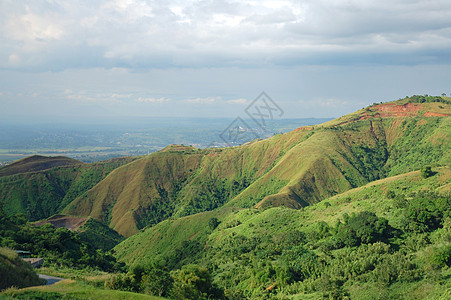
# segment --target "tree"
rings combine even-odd
[[[220,290],[213,284],[211,276],[209,272],[206,268],[191,264],[182,267],[182,269],[171,272],[171,275],[174,281],[173,290],[173,298],[180,299],[219,299],[223,298],[223,292]]]
[[[145,293],[155,296],[165,297],[169,296],[172,289],[173,284],[173,280],[171,276],[169,271],[165,268],[157,265],[153,265],[149,268],[148,268],[142,278],[142,285]]]
[[[346,223],[339,226],[337,233],[337,238],[346,246],[357,246],[361,244],[367,244],[385,240],[391,235],[390,228],[386,219],[377,217],[373,212],[364,211],[357,214],[354,214],[346,219]]]
[[[408,202],[408,206],[405,212],[406,216],[406,229],[416,232],[425,232],[434,230],[441,227],[441,223],[443,218],[443,214],[446,214],[449,209],[449,199],[432,194],[418,194]]]
[[[220,221],[215,217],[213,217],[209,219],[208,224],[211,230],[214,230],[220,223]]]
[[[421,173],[423,178],[428,178],[432,176],[433,174],[433,173],[430,166],[427,166],[422,169],[421,168]]]

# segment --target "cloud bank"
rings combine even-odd
[[[367,64],[410,65],[443,63],[450,64],[451,36],[451,2],[444,0],[351,1],[347,0],[265,1],[180,1],[176,0],[160,1],[126,0],[104,1],[75,1],[53,0],[13,1],[0,2],[0,69],[61,70],[76,68],[105,68],[120,67],[132,69],[159,68],[245,67],[268,66]]]

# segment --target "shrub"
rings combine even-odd
[[[207,269],[196,265],[184,265],[182,269],[171,272],[171,275],[174,281],[173,290],[173,298],[180,299],[219,299],[223,298],[223,293],[212,282],[211,275]]]
[[[440,267],[448,266],[449,268],[451,265],[451,244],[446,244],[448,245],[443,245],[434,248],[432,253],[429,258],[430,263],[435,266]]]
[[[408,206],[405,212],[405,226],[407,231],[422,232],[426,232],[434,230],[441,227],[444,214],[447,214],[449,210],[450,200],[451,199],[428,193],[417,194],[416,196],[408,202]]]
[[[169,296],[172,290],[173,280],[168,270],[163,267],[159,267],[154,265],[147,269],[142,277],[142,284],[143,292],[154,296],[167,297]]]
[[[220,224],[220,221],[215,217],[213,217],[209,219],[208,224],[210,229],[213,230]]]
[[[285,281],[289,282],[296,281],[302,281],[313,276],[316,276],[319,269],[320,265],[315,254],[301,246],[297,246],[287,250],[283,251],[280,260],[281,265],[285,266],[283,273],[284,273]]]
[[[338,226],[336,235],[338,239],[343,245],[352,247],[353,246],[357,246],[361,244],[367,244],[386,240],[392,235],[391,228],[388,224],[388,220],[384,218],[378,218],[373,212],[364,211],[357,214],[353,214],[350,218],[346,216],[344,225],[340,223]]]
[[[423,178],[428,178],[432,176],[433,174],[433,173],[430,166],[427,166],[421,169],[421,174]]]

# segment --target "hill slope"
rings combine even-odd
[[[32,269],[30,264],[26,262],[19,258],[16,252],[10,249],[0,247],[0,291],[4,289],[8,288],[12,286],[20,288],[36,285],[40,285],[44,283],[43,282]]]
[[[61,212],[65,206],[94,186],[113,170],[118,167],[133,161],[135,158],[131,157],[127,157],[89,164],[81,164],[61,166],[34,172],[29,172],[0,177],[0,204],[8,215],[12,215],[20,213],[24,214],[28,220],[33,221],[46,218]],[[18,166],[22,161],[35,161],[34,156],[29,160],[25,159],[18,162]],[[68,158],[61,161],[74,161]],[[17,165],[14,163],[7,167]]]
[[[450,146],[450,104],[441,102],[410,103],[414,98],[380,105],[375,105],[363,110],[317,126],[301,128],[292,132],[233,148],[200,150],[189,147],[174,145],[115,170],[87,193],[77,199],[68,206],[66,212],[72,215],[91,216],[107,224],[123,235],[130,236],[145,226],[155,224],[169,217],[181,217],[223,206],[244,208],[282,206],[298,208],[313,204],[334,195],[378,179],[418,169],[426,165],[446,165],[451,161]]]
[[[9,165],[0,168],[0,177],[13,175],[23,173],[42,171],[45,170],[60,166],[77,165],[83,164],[82,162],[77,160],[61,156],[54,157],[50,157],[35,155],[16,161]]]
[[[115,247],[116,256],[129,264],[148,264],[154,261],[160,261],[170,268],[177,269],[186,264],[196,264],[208,266],[217,284],[221,286],[229,297],[243,298],[254,298],[274,296],[301,299],[348,296],[352,299],[372,299],[376,297],[403,299],[445,297],[451,290],[448,278],[451,264],[451,246],[449,238],[451,233],[451,193],[451,167],[440,167],[430,178],[423,178],[418,170],[376,181],[348,191],[299,210],[277,207],[265,209],[249,209],[223,208],[172,220],[166,220],[131,237]],[[438,223],[432,223],[421,229],[416,225],[422,225],[423,220],[409,213],[417,210],[421,213],[438,213]],[[371,224],[386,224],[383,231],[374,230]],[[368,241],[355,237],[363,233],[368,234]],[[213,228],[210,221],[215,217],[220,224]],[[371,223],[372,213],[379,218],[378,223]],[[356,222],[357,229],[352,229]]]

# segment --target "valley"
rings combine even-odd
[[[444,299],[451,295],[451,102],[449,97],[414,96],[385,103],[377,103],[350,114],[319,124],[305,124],[293,130],[233,147],[200,148],[174,143],[148,155],[128,156],[90,163],[63,157],[31,156],[0,168],[0,247],[28,251],[46,258],[45,268],[49,274],[69,279],[51,287],[36,287],[4,291],[2,295],[24,299],[31,295],[82,298],[89,293],[97,294],[99,299],[119,297],[130,298],[160,297],[174,299],[423,299]],[[15,286],[24,287],[34,284],[25,282]]]

